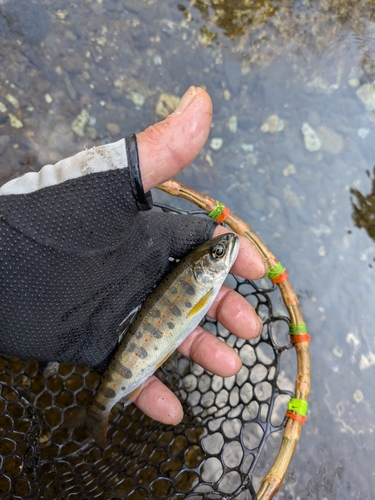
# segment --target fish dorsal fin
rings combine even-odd
[[[135,317],[135,316],[141,307],[141,303],[140,305],[136,306],[125,318],[120,324],[117,329],[118,341],[119,342],[120,342],[127,331],[129,327],[133,321]]]
[[[214,289],[212,288],[195,304],[189,312],[188,315],[189,318],[197,314],[204,309],[204,308],[208,303],[212,295]]]

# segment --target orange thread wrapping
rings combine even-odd
[[[223,210],[222,214],[218,217],[217,216],[216,220],[218,223],[222,223],[230,213],[230,209],[227,207],[226,206]]]
[[[284,416],[292,419],[302,424],[306,421],[306,416],[303,416],[293,412],[289,411],[288,410]]]
[[[299,334],[291,335],[291,337],[290,339],[292,344],[295,344],[301,342],[310,342],[310,335],[306,333],[307,334]]]
[[[276,278],[271,279],[272,283],[277,284],[287,280],[288,279],[288,275],[286,271],[284,270],[281,275],[274,277]]]

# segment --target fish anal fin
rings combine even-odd
[[[210,299],[212,295],[213,289],[211,289],[191,308],[187,316],[189,318],[199,313],[206,306]]]

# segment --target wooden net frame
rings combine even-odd
[[[279,489],[281,485],[300,437],[302,426],[306,418],[300,414],[298,407],[291,407],[287,413],[287,420],[279,451],[274,462],[263,479],[257,493],[258,500],[271,500]],[[293,399],[307,409],[307,405],[310,388],[310,363],[308,335],[303,330],[300,339],[293,342],[297,358],[297,372]],[[217,202],[208,196],[192,189],[174,180],[170,180],[158,186],[159,189],[173,196],[180,197],[189,201],[206,211],[211,212],[217,207]],[[230,211],[225,218],[225,223],[235,232],[248,238],[257,248],[265,260],[269,269],[274,268],[278,265],[278,261],[274,255],[246,223]],[[305,325],[296,294],[285,272],[282,281],[274,281],[278,286],[290,317],[291,334],[294,326]],[[297,335],[291,335],[296,339]]]

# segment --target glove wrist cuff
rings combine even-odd
[[[144,192],[139,163],[138,149],[137,146],[136,136],[134,133],[125,137],[125,144],[129,171],[132,191],[138,208],[141,211],[150,210],[153,206],[153,199],[150,191]]]

